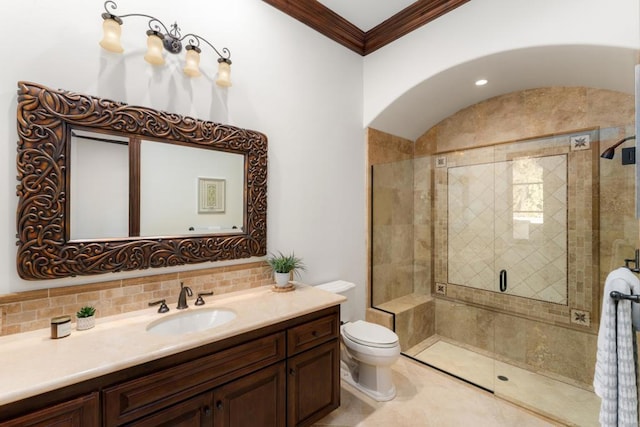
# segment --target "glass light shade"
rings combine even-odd
[[[119,23],[113,19],[109,18],[103,20],[103,39],[99,42],[100,46],[107,50],[111,52],[118,53],[122,53],[124,50],[121,45],[120,39],[121,33],[121,27]]]
[[[218,74],[216,81],[216,85],[223,87],[228,87],[232,86],[230,78],[230,63],[225,61],[219,61]]]
[[[163,44],[161,38],[153,34],[149,34],[147,40],[147,52],[144,57],[145,61],[153,65],[163,65],[165,62],[164,58],[162,54],[163,50]]]
[[[187,49],[186,52],[186,59],[185,57],[186,62],[183,71],[187,76],[192,77],[197,77],[201,75],[199,68],[200,56],[199,52],[195,49]]]

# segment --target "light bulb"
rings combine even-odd
[[[200,55],[201,50],[197,47],[192,45],[186,45],[186,51],[185,66],[182,71],[189,77],[197,77],[201,75],[201,73],[199,69]]]
[[[164,65],[165,61],[162,53],[163,51],[162,34],[155,31],[150,30],[146,32],[148,36],[147,41],[147,52],[144,57],[147,62],[153,65]]]
[[[115,17],[106,17],[103,22],[103,39],[99,43],[101,47],[108,51],[116,53],[122,53],[124,50],[121,45],[120,39],[121,31],[121,21],[118,23],[119,19]]]
[[[219,58],[218,61],[219,65],[218,72],[218,76],[216,80],[216,85],[223,87],[228,87],[232,86],[230,78],[230,70],[231,60],[223,58]]]

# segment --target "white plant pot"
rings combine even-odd
[[[93,328],[95,325],[95,316],[91,316],[89,317],[81,318],[77,318],[77,322],[76,329],[80,331],[81,330],[85,330]]]
[[[286,287],[289,283],[290,277],[290,273],[281,273],[275,272],[274,274],[275,278],[276,286],[281,287]]]

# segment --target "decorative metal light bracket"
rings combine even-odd
[[[109,7],[113,12],[119,7],[114,0],[108,0],[104,2],[105,13],[101,14],[103,19],[112,19],[122,26],[122,19],[134,16],[138,16],[149,19],[149,30],[161,36],[163,45],[167,52],[176,53],[182,52],[182,45],[185,38],[188,44],[196,47],[200,47],[200,42],[204,42],[210,46],[220,58],[231,61],[231,52],[226,47],[222,49],[222,54],[205,38],[196,34],[190,33],[183,36],[180,32],[180,28],[177,21],[172,24],[170,29],[160,20],[154,16],[149,15],[142,13],[128,13],[125,15],[117,15],[109,11]]]
[[[168,38],[166,34],[163,39],[163,45],[166,50],[171,53],[176,54],[182,52],[182,42],[180,29],[175,21],[171,26],[171,28],[168,32]]]
[[[231,53],[226,47],[220,52],[215,46],[202,36],[192,33],[188,33],[183,36],[176,21],[168,27],[159,19],[151,15],[139,13],[132,13],[120,15],[116,15],[114,12],[118,7],[115,1],[111,0],[107,0],[104,4],[105,11],[102,15],[102,19],[112,19],[122,26],[123,18],[134,17],[142,17],[148,19],[149,30],[146,35],[155,35],[162,39],[163,46],[166,51],[175,54],[179,53],[183,50],[183,46],[186,42],[187,49],[194,49],[199,52],[201,44],[207,44],[218,56],[218,62],[224,62],[231,65]]]

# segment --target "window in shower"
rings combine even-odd
[[[536,158],[526,158],[513,161],[512,193],[513,195],[513,230],[514,239],[521,238],[528,239],[528,223],[542,224],[544,221],[544,168]]]

